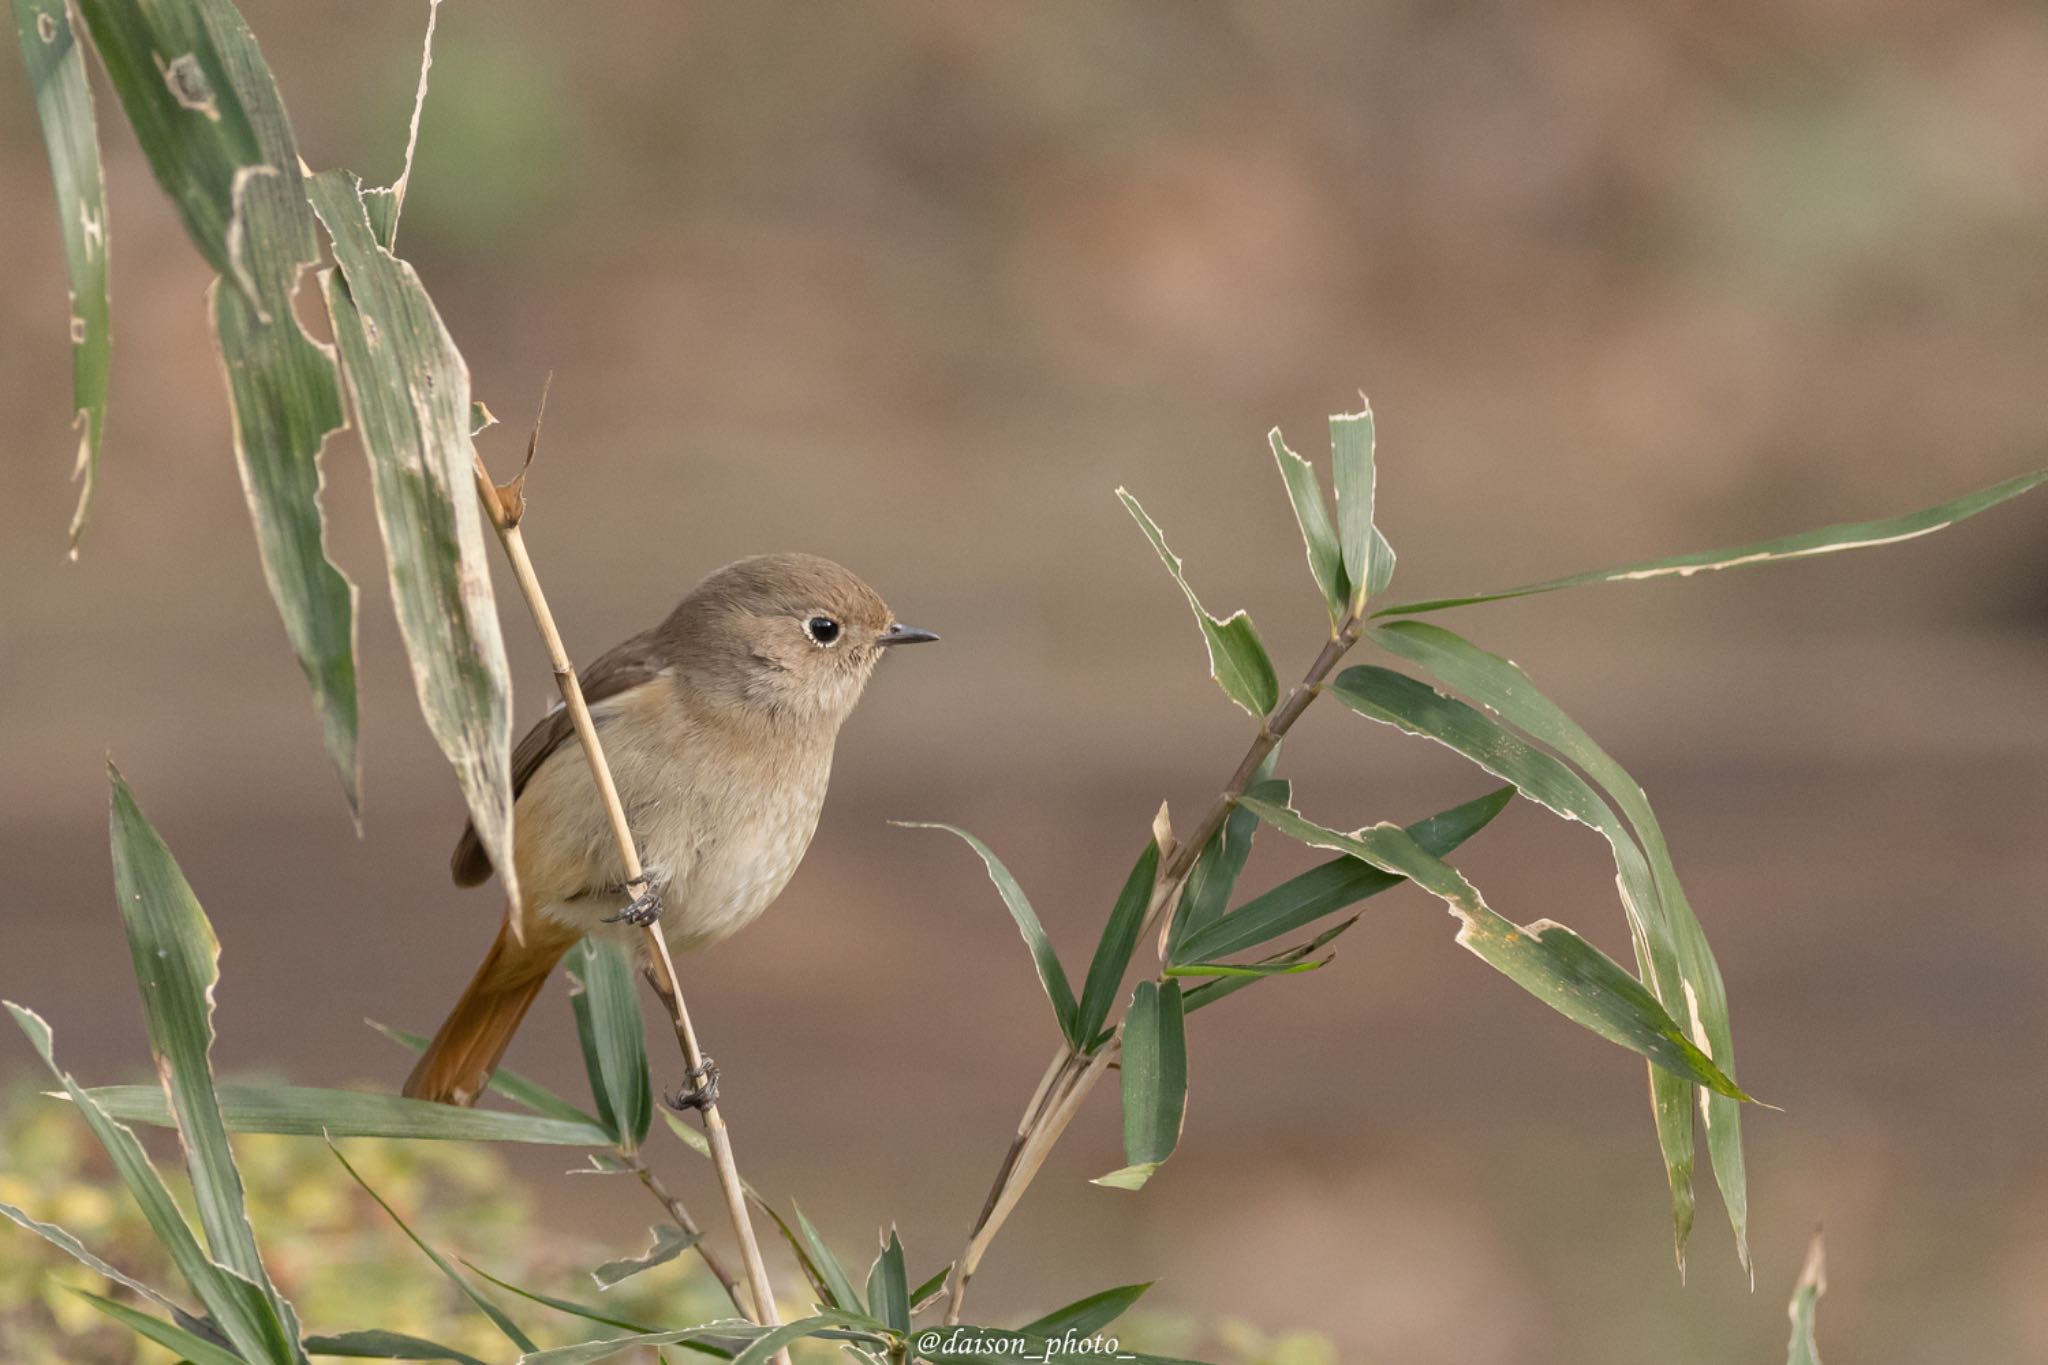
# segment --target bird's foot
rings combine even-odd
[[[622,922],[640,928],[646,928],[656,923],[661,917],[663,906],[660,893],[650,881],[641,894],[628,905],[615,914],[605,917],[604,923]]]
[[[665,1103],[671,1108],[680,1112],[692,1110],[704,1111],[717,1103],[719,1096],[719,1069],[711,1057],[705,1055],[700,1066],[686,1070],[687,1088],[673,1094],[664,1096]]]

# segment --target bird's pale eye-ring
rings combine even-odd
[[[839,623],[831,617],[820,615],[810,617],[804,623],[805,632],[813,642],[821,646],[830,647],[838,641],[842,629]]]

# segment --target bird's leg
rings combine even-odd
[[[645,928],[656,923],[661,916],[663,907],[661,893],[650,878],[642,883],[643,889],[640,895],[618,912],[604,918],[603,923],[623,922],[636,927]]]
[[[719,1097],[719,1069],[713,1059],[707,1055],[702,1057],[702,1065],[686,1070],[686,1079],[689,1083],[688,1088],[671,1095],[664,1095],[664,1101],[673,1109],[682,1112],[694,1109],[702,1111],[716,1104]]]

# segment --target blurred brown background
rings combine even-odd
[[[1054,1037],[1024,952],[972,856],[891,816],[961,822],[1003,852],[1076,965],[1162,795],[1190,820],[1243,748],[1245,721],[1213,690],[1185,607],[1110,491],[1138,490],[1215,608],[1251,607],[1285,677],[1314,653],[1320,611],[1262,435],[1274,423],[1325,464],[1323,417],[1367,388],[1380,415],[1382,524],[1402,555],[1398,595],[1443,593],[1903,510],[2042,464],[2048,428],[2048,15],[1979,0],[1549,6],[1137,3],[1028,5],[448,4],[403,241],[509,428],[556,374],[529,536],[573,648],[585,657],[651,620],[698,575],[743,552],[800,547],[842,558],[946,643],[891,662],[847,732],[819,841],[774,916],[684,968],[753,1181],[803,1202],[844,1246],[899,1218],[919,1269],[952,1253]],[[2038,1041],[2048,1023],[2046,521],[2039,497],[1932,539],[1852,557],[1473,609],[1446,622],[1517,659],[1631,765],[1657,800],[1729,979],[1746,1083],[1787,1111],[1749,1119],[1757,1293],[1747,1291],[1710,1191],[1680,1286],[1638,1064],[1544,1010],[1455,948],[1442,910],[1410,893],[1380,900],[1329,971],[1262,986],[1195,1023],[1192,1110],[1181,1154],[1141,1196],[1084,1183],[1120,1162],[1113,1097],[1098,1097],[987,1262],[976,1295],[991,1316],[1154,1275],[1162,1305],[1328,1332],[1346,1360],[1469,1364],[1782,1359],[1783,1303],[1814,1221],[1830,1231],[1829,1352],[1867,1363],[2048,1358],[2048,1171]],[[118,759],[212,912],[225,944],[221,1064],[316,1083],[398,1079],[406,1062],[358,1021],[432,1026],[491,932],[492,898],[446,882],[460,802],[413,705],[353,440],[327,453],[335,554],[361,585],[367,820],[355,838],[255,562],[200,298],[207,278],[103,93],[113,217],[115,388],[100,498],[80,562],[64,559],[70,449],[62,267],[40,142],[18,78],[0,99],[0,459],[3,992],[45,1010],[73,1069],[109,1081],[146,1064],[105,865],[103,755]],[[313,165],[396,173],[424,6],[247,4]],[[1285,763],[1307,810],[1341,824],[1424,814],[1485,785],[1451,756],[1340,714],[1312,715]],[[1626,953],[1603,845],[1531,808],[1516,808],[1462,859],[1506,914],[1559,917]],[[522,1162],[567,1221],[635,1245],[646,1216],[631,1190],[562,1179],[547,1152]],[[574,1044],[559,1000],[541,1008],[513,1063],[573,1087]],[[523,726],[552,691],[538,649],[506,598]],[[681,1183],[709,1209],[709,1173],[677,1154]],[[1301,861],[1271,848],[1253,866],[1261,882]],[[485,453],[509,470],[519,436],[493,434]]]

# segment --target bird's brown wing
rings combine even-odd
[[[648,683],[658,676],[665,665],[655,649],[652,631],[629,639],[600,657],[578,675],[586,703],[594,704]],[[515,800],[542,763],[563,743],[574,739],[574,724],[565,706],[555,706],[517,744],[512,756],[511,786]],[[493,867],[472,822],[466,824],[450,861],[455,884],[465,887],[479,885],[490,877]]]

